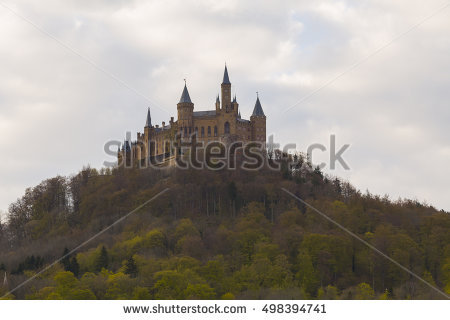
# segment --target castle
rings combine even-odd
[[[266,139],[266,117],[264,113],[258,95],[250,120],[242,120],[236,96],[232,99],[230,82],[227,67],[225,67],[221,89],[221,101],[217,95],[214,110],[200,111],[194,111],[194,104],[191,100],[186,83],[182,92],[180,100],[177,105],[178,116],[176,122],[172,116],[168,124],[162,121],[162,125],[152,125],[149,107],[143,133],[137,133],[137,140],[132,142],[125,141],[118,151],[118,160],[119,166],[123,163],[137,161],[144,165],[154,160],[161,163],[173,158],[175,154],[172,142],[178,139],[186,139],[195,138],[197,142],[201,142],[205,145],[212,141],[220,141],[226,143],[237,141],[246,143],[255,141],[265,143]]]

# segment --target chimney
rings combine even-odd
[[[173,123],[174,121],[174,117],[171,117],[170,119],[170,123]]]
[[[163,129],[165,126],[165,122],[163,120],[162,125]]]

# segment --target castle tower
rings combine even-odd
[[[179,103],[177,104],[178,116],[178,127],[182,136],[187,138],[193,131],[193,113],[194,105],[191,100],[188,91],[187,87],[185,82],[185,84]]]
[[[264,113],[259,99],[259,95],[257,93],[257,98],[253,112],[250,118],[250,119],[252,126],[252,140],[254,141],[265,142],[266,140],[266,117]]]
[[[239,117],[239,113],[240,115],[238,108],[239,108],[239,104],[237,102],[236,95],[235,95],[231,104],[233,113],[237,116],[235,117]]]
[[[231,86],[226,65],[225,66],[224,74],[223,79],[223,81],[221,85],[222,105],[222,111],[223,109],[226,113],[230,112],[231,108]]]
[[[217,115],[220,111],[220,102],[219,95],[217,95],[215,106],[216,106],[216,113]]]
[[[147,116],[146,119],[146,123],[144,129],[144,152],[145,158],[149,159],[149,158],[151,154],[151,132],[152,126],[151,121],[150,108],[148,108]]]

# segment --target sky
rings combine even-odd
[[[409,198],[430,204],[439,209],[450,210],[449,184],[450,164],[450,89],[450,4],[438,0],[316,1],[223,1],[201,0],[194,1],[86,0],[44,0],[37,2],[0,0],[0,210],[5,214],[10,203],[23,195],[27,187],[33,187],[45,179],[59,175],[69,176],[87,165],[101,169],[103,161],[115,160],[104,152],[104,144],[111,140],[123,140],[127,131],[143,131],[147,107],[151,108],[153,124],[160,124],[176,114],[176,107],[186,79],[195,110],[214,109],[215,96],[219,93],[225,61],[243,118],[248,119],[254,107],[257,90],[267,119],[267,134],[283,145],[294,142],[300,152],[317,143],[327,146],[328,152],[313,152],[313,162],[327,162],[326,173],[342,177],[363,192],[388,196],[392,199]],[[335,170],[331,170],[328,162],[330,135],[336,135],[336,150],[345,144],[351,145],[342,155],[350,169],[346,170],[338,163]]]

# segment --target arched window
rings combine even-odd
[[[225,134],[229,134],[230,132],[230,126],[229,122],[225,122],[224,126],[224,130]]]
[[[208,137],[212,136],[211,135],[211,128],[212,127],[208,126]]]
[[[204,137],[205,132],[204,127],[201,127],[201,137]]]
[[[184,127],[184,136],[187,136],[187,127]]]
[[[217,137],[218,135],[218,130],[217,126],[214,126],[214,136]]]

